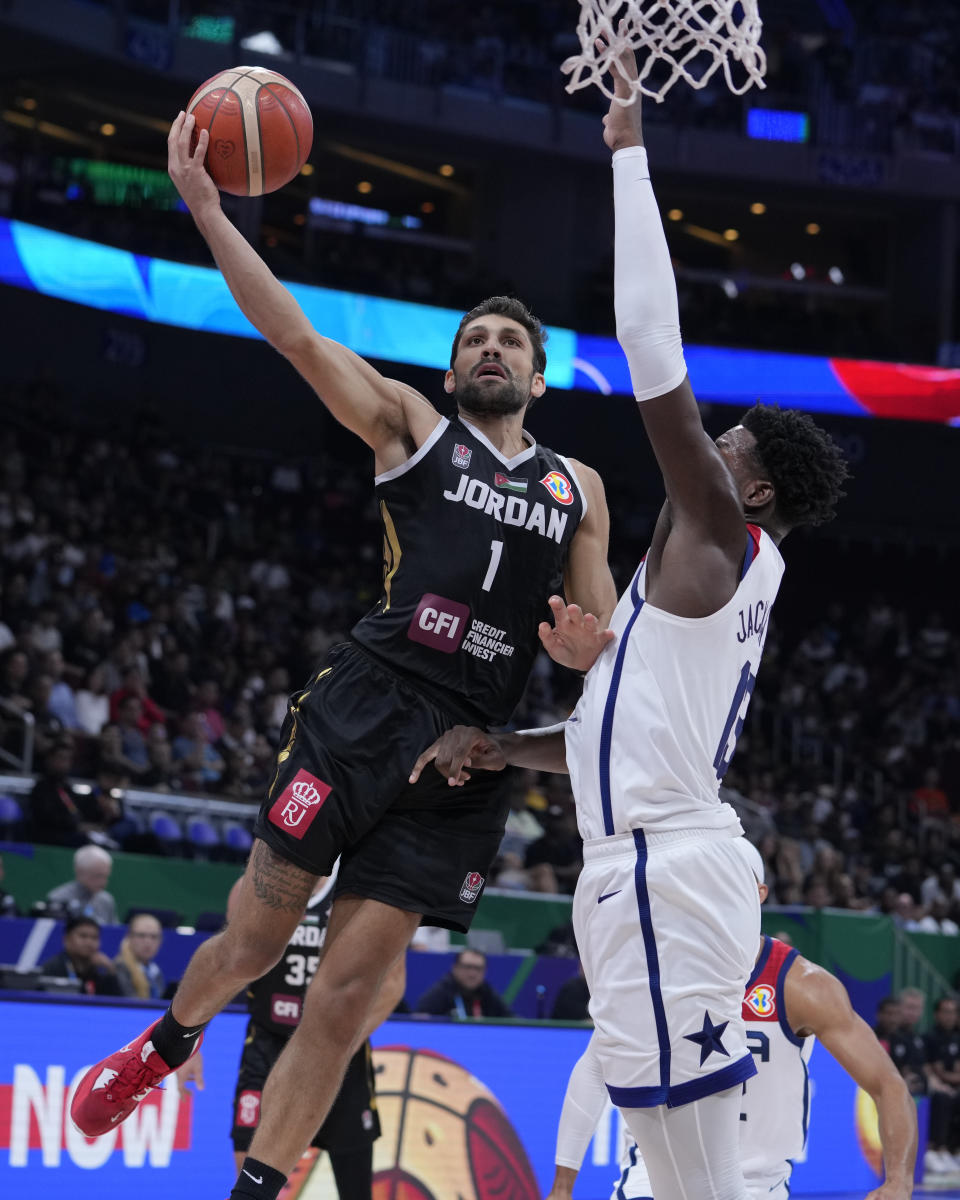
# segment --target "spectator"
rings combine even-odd
[[[140,702],[139,716],[136,723],[137,727],[145,737],[154,724],[166,724],[166,714],[149,695],[142,672],[138,666],[130,666],[123,673],[121,686],[110,695],[110,719],[119,723],[120,708],[124,701],[130,697],[136,697]]]
[[[5,875],[5,870],[2,857],[0,857],[0,917],[15,917],[20,915],[15,899],[12,894],[5,890],[3,886]]]
[[[47,755],[42,773],[36,781],[29,795],[27,820],[29,840],[42,844],[66,846],[81,846],[89,840],[82,828],[82,814],[78,797],[71,787],[67,777],[73,763],[73,744],[68,741],[61,741],[54,746]]]
[[[77,850],[73,857],[74,880],[52,889],[47,896],[48,903],[65,905],[68,910],[94,918],[100,924],[117,924],[117,913],[115,899],[106,889],[112,869],[112,856],[100,846],[84,845]]]
[[[528,846],[525,859],[531,890],[546,893],[572,893],[582,867],[582,842],[579,835],[575,808],[571,798],[558,805],[554,803],[548,811],[545,835]]]
[[[77,720],[80,731],[92,737],[97,737],[109,721],[110,703],[106,691],[104,669],[99,664],[87,672],[83,686],[77,691],[75,699]]]
[[[582,964],[578,962],[578,970],[575,976],[563,984],[556,995],[550,1016],[551,1020],[578,1021],[589,1020],[589,991],[583,973]]]
[[[149,759],[146,740],[140,727],[143,717],[143,705],[139,696],[128,692],[117,704],[117,718],[116,723],[120,730],[121,748],[122,757],[129,763],[132,771],[139,775],[145,772],[149,767]]]
[[[0,658],[0,698],[23,711],[30,710],[30,702],[26,694],[26,682],[29,672],[29,659],[22,650],[15,646],[5,650]]]
[[[81,991],[89,995],[121,995],[120,989],[112,963],[100,949],[100,929],[96,920],[86,915],[76,915],[67,919],[64,932],[62,951],[40,965],[44,974],[78,982],[81,986]]]
[[[921,885],[921,900],[924,905],[929,906],[936,899],[942,899],[949,907],[960,900],[960,881],[957,877],[955,866],[950,862],[945,860],[940,866],[937,872],[928,876]]]
[[[450,971],[420,997],[414,1012],[463,1019],[483,1017],[508,1017],[512,1015],[509,1008],[485,979],[486,956],[481,952],[469,948],[460,951]]]
[[[887,1052],[892,1058],[894,1041],[901,1022],[901,1014],[899,1001],[894,996],[888,996],[878,1003],[874,1031],[879,1041]],[[777,937],[782,939],[782,935],[778,933]]]
[[[114,963],[118,984],[123,995],[157,999],[165,995],[166,983],[163,974],[155,960],[162,943],[162,927],[158,919],[151,914],[142,913],[132,917]]]
[[[924,1013],[926,998],[923,992],[915,988],[905,988],[899,995],[899,1024],[890,1041],[890,1055],[900,1071],[912,1095],[919,1096],[927,1094],[928,1067],[926,1045],[918,1027]]]
[[[220,689],[216,681],[209,679],[201,681],[197,689],[195,701],[195,710],[202,715],[206,739],[212,744],[219,742],[224,734],[225,723],[221,708]]]
[[[138,781],[139,786],[159,791],[170,792],[180,786],[180,778],[173,761],[173,751],[165,725],[155,724],[151,728],[147,737],[147,745],[149,764],[147,771],[141,775]]]
[[[75,692],[65,678],[65,666],[63,656],[59,649],[52,649],[42,656],[41,669],[51,680],[51,688],[47,706],[50,713],[59,721],[61,728],[72,731],[80,730]]]
[[[215,790],[225,769],[225,762],[207,739],[204,713],[194,712],[185,717],[181,724],[182,732],[172,743],[173,761],[182,778],[184,787],[193,790]]]
[[[934,1009],[934,1026],[925,1038],[929,1075],[930,1111],[928,1133],[928,1148],[924,1156],[924,1170],[931,1174],[945,1174],[960,1170],[960,1161],[958,1157],[957,1118],[960,1113],[960,1037],[957,1002],[952,996],[943,996]]]

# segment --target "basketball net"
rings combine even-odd
[[[576,30],[583,52],[567,59],[560,69],[571,77],[565,89],[571,93],[594,82],[607,97],[624,105],[631,105],[639,92],[661,103],[666,93],[680,78],[696,90],[704,87],[721,65],[728,88],[740,96],[753,85],[765,87],[766,56],[759,44],[762,25],[756,0],[580,0],[580,20]],[[627,79],[617,60],[627,51],[648,55],[639,65],[639,79],[627,81],[632,89],[629,99],[618,99],[603,78],[609,71]]]

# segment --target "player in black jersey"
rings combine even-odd
[[[231,1136],[239,1172],[258,1123],[262,1091],[269,1073],[298,1023],[306,990],[316,970],[332,899],[333,879],[321,879],[282,957],[267,974],[249,985],[246,994],[250,1018],[246,1031],[236,1085]],[[341,1200],[371,1200],[373,1144],[381,1133],[376,1101],[370,1042],[365,1040],[349,1063],[345,1077],[332,1108],[311,1142],[313,1160],[321,1149],[327,1151]],[[241,879],[232,888],[227,908],[228,920],[235,911]],[[299,1167],[310,1169],[313,1163],[305,1157]]]
[[[183,1062],[207,1023],[249,980],[265,973],[282,954],[317,879],[341,856],[340,874],[325,947],[302,1017],[265,1088],[261,1121],[233,1195],[273,1199],[332,1102],[362,1033],[392,1010],[402,990],[404,951],[420,922],[467,929],[503,830],[508,804],[495,776],[484,776],[454,796],[439,777],[408,784],[409,765],[440,733],[465,720],[487,726],[507,720],[523,690],[550,595],[558,591],[606,624],[617,598],[606,560],[609,515],[597,473],[538,445],[522,428],[525,409],[545,391],[544,329],[519,301],[500,297],[483,302],[462,318],[443,385],[456,404],[457,416],[448,421],[415,389],[385,377],[357,355],[313,330],[300,307],[221,211],[218,192],[203,167],[207,133],[192,148],[193,118],[179,114],[168,139],[170,173],[241,309],[265,338],[297,368],[332,414],[373,449],[384,542],[383,596],[291,703],[272,787],[264,805],[234,920],[194,954],[169,1011],[130,1045],[97,1065],[80,1081],[70,1113],[87,1135],[102,1134],[130,1114],[146,1090]]]

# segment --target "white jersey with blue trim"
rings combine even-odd
[[[582,697],[565,727],[567,761],[576,800],[580,832],[585,842],[638,829],[661,832],[695,828],[736,829],[738,817],[719,797],[719,785],[730,762],[754,686],[771,613],[785,565],[773,540],[756,526],[747,524],[747,548],[741,580],[729,602],[707,618],[683,618],[654,607],[645,600],[646,570],[643,562],[614,613],[610,626],[617,635],[587,674]]]
[[[758,1073],[745,1083],[741,1111],[741,1162],[753,1196],[774,1191],[782,1182],[788,1185],[793,1163],[803,1155],[807,1139],[810,1099],[808,1064],[815,1040],[813,1036],[799,1037],[786,1019],[785,978],[797,956],[797,951],[774,938],[764,937],[762,950],[744,992],[743,1015],[747,1029],[747,1039]]]

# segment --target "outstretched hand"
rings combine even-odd
[[[603,140],[612,152],[631,146],[643,146],[641,115],[641,93],[631,88],[631,83],[639,78],[635,52],[628,48],[617,59],[611,71],[614,83],[614,98],[611,102],[608,113],[603,118]],[[601,50],[607,44],[598,38],[597,45]],[[626,27],[621,23],[619,32],[623,33]],[[632,95],[632,101],[626,105],[620,102],[630,100]]]
[[[175,1072],[179,1084],[182,1090],[187,1083],[192,1083],[196,1089],[200,1091],[204,1090],[204,1070],[202,1052],[198,1050],[191,1055]]]
[[[462,786],[471,777],[467,767],[496,771],[504,769],[507,761],[496,737],[476,727],[455,726],[437,740],[418,757],[409,777],[409,782],[414,783],[418,780],[425,766],[433,761],[438,772],[446,777],[449,786]]]
[[[195,217],[205,207],[220,206],[219,192],[204,165],[209,141],[209,132],[205,128],[199,131],[195,148],[191,148],[196,123],[194,115],[180,112],[172,124],[168,138],[168,172],[182,198]]]
[[[577,604],[566,605],[560,596],[551,596],[548,602],[553,614],[554,624],[545,621],[540,624],[538,632],[542,644],[552,659],[559,664],[581,672],[589,670],[607,645],[616,638],[612,630],[600,628],[597,618],[592,614],[584,614]]]

